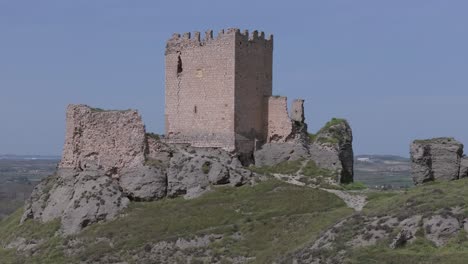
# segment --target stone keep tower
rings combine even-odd
[[[172,143],[188,143],[197,147],[219,147],[229,151],[236,151],[240,153],[251,153],[254,149],[257,142],[266,142],[268,135],[268,110],[269,98],[272,94],[272,71],[273,37],[265,38],[264,32],[253,31],[251,35],[246,31],[241,32],[237,29],[228,29],[213,37],[213,31],[207,31],[203,40],[197,31],[192,37],[190,33],[174,34],[167,42],[165,61],[166,83],[165,96],[166,100],[165,115],[166,141]]]

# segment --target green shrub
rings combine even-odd
[[[147,133],[146,136],[148,137],[156,140],[159,141],[161,137],[159,137],[161,136],[155,133]]]
[[[350,183],[341,185],[345,190],[360,190],[367,189],[367,187],[364,183],[360,182],[354,182]]]
[[[211,162],[207,162],[209,161],[205,162],[202,166],[202,168],[201,168],[204,174],[208,174],[210,172],[211,168]]]

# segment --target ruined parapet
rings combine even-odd
[[[305,121],[304,112],[304,100],[300,99],[295,99],[292,104],[291,113],[288,113],[287,101],[287,97],[281,96],[272,96],[268,97],[267,126],[267,143],[275,143],[293,142],[298,143],[307,139],[307,125],[303,122]]]
[[[304,100],[302,99],[296,99],[292,102],[291,113],[291,119],[296,122],[304,123],[305,122],[304,105]]]
[[[267,142],[286,142],[292,134],[293,130],[293,123],[289,116],[287,106],[287,98],[280,96],[273,96],[268,98],[268,131]]]
[[[410,147],[410,151],[412,164],[412,175],[414,183],[418,184],[433,180],[455,180],[459,178],[461,161],[463,153],[463,144],[452,138],[442,137],[444,138],[437,138],[422,140],[414,140]]]
[[[67,110],[66,133],[65,143],[59,168],[64,169],[84,170],[90,166],[97,166],[101,168],[110,176],[117,176],[122,168],[129,168],[142,165],[145,160],[146,142],[145,127],[140,116],[136,110],[114,111],[107,111],[100,109],[92,108],[85,105],[69,105]]]

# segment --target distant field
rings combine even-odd
[[[355,181],[360,181],[372,188],[403,188],[412,187],[413,183],[410,174],[410,160],[407,158],[397,156],[383,155],[360,155],[355,157],[354,174]]]
[[[0,161],[0,219],[13,212],[18,208],[23,205],[24,201],[29,197],[35,185],[43,178],[51,174],[55,171],[58,161],[57,159],[37,159],[36,157],[32,158],[10,157],[1,156]]]

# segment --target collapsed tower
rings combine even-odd
[[[237,29],[230,29],[226,31],[222,30],[215,38],[211,29],[202,40],[198,31],[193,36],[189,33],[175,34],[168,40],[165,55],[165,129],[166,141],[170,143],[186,143],[196,147],[216,147],[240,153],[251,153],[263,143],[273,141],[285,141],[293,131],[293,121],[288,117],[286,97],[272,97],[272,79],[273,35],[266,38],[263,32],[254,31],[249,35],[248,31],[241,32]],[[304,122],[302,100],[294,101],[294,109],[300,112],[293,115],[300,122]]]

